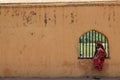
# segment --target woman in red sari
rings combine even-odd
[[[95,68],[101,71],[103,67],[103,65],[105,58],[106,55],[104,54],[106,53],[104,48],[101,42],[102,41],[97,41],[96,45],[96,49],[93,60],[94,65],[94,69]]]

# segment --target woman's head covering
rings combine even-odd
[[[97,41],[96,44],[101,45],[102,45],[102,42],[101,41]]]
[[[97,41],[96,44],[96,48],[102,48],[105,52],[105,50],[103,46],[101,41]]]

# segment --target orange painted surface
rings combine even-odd
[[[98,75],[103,76],[116,77],[120,76],[120,68],[119,70],[120,64],[120,57],[119,59],[120,54],[119,52],[120,48],[119,44],[120,38],[120,6],[118,5],[104,5],[100,6],[96,5],[85,5],[83,6],[78,5],[74,6],[32,6],[34,7],[28,6],[4,7],[0,7],[0,76],[3,77],[58,77],[74,77],[93,76]],[[78,59],[78,45],[79,37],[84,33],[90,30],[94,29],[101,32],[105,35],[106,35],[109,41],[110,53],[110,59],[107,59],[105,63],[103,71],[100,72],[93,69],[92,60],[90,59]]]

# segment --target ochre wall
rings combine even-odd
[[[119,59],[120,53],[119,54],[120,47],[120,42],[119,44],[120,38],[120,6],[118,5],[77,5],[73,6],[71,5],[66,6],[62,5],[56,6],[46,6],[42,5],[44,6],[24,6],[6,7],[4,6],[0,7],[0,76],[3,77],[73,77],[94,76],[98,76],[116,77],[120,76],[120,57]],[[103,71],[99,72],[99,71],[94,70],[92,63],[92,59],[78,59],[78,45],[79,37],[84,33],[93,29],[94,29],[106,35],[109,41],[110,53],[110,59],[107,59],[105,63]]]

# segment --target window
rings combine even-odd
[[[95,45],[96,41],[101,41],[103,45],[104,49],[105,47],[106,53],[106,58],[109,58],[109,47],[108,40],[105,35],[101,33],[96,31],[97,30],[92,30],[88,32],[87,32],[81,36],[80,35],[78,46],[79,54],[79,58],[81,58],[85,59],[83,58],[88,59],[93,58],[95,51],[95,46],[96,44]]]

